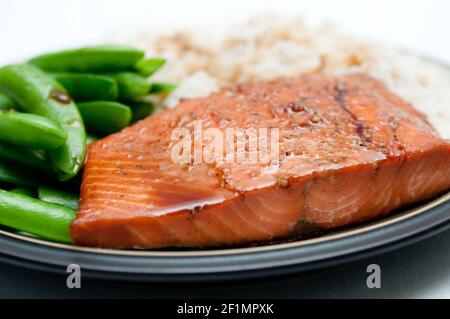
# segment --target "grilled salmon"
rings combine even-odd
[[[290,236],[312,229],[328,229],[361,222],[387,214],[400,207],[429,198],[450,188],[450,143],[437,135],[424,116],[378,81],[365,75],[348,75],[336,77],[321,75],[306,75],[296,78],[238,85],[207,97],[182,101],[175,109],[163,111],[90,146],[82,183],[80,209],[71,227],[71,234],[76,244],[95,247],[147,249],[165,247],[198,247],[243,244]],[[223,143],[225,150],[235,150],[234,155],[227,159],[222,149],[208,160],[202,157],[208,144],[200,146],[200,155],[188,153],[183,163],[173,159],[173,148],[177,145],[172,132],[181,128],[196,135],[195,122],[201,121],[203,133],[210,127],[226,136],[229,129],[236,131],[252,128],[256,132],[277,129],[276,144],[252,134],[241,146],[237,134]],[[187,144],[195,149],[195,139]],[[249,157],[254,160],[235,160]]]

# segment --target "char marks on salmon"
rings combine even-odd
[[[174,109],[163,111],[90,146],[82,183],[80,209],[71,228],[72,239],[79,245],[110,248],[200,247],[245,244],[299,234],[304,228],[327,229],[357,223],[387,214],[400,207],[429,198],[450,188],[450,143],[437,135],[424,116],[378,81],[364,75],[350,75],[335,77],[320,75],[307,75],[297,78],[239,85],[204,98],[183,101]],[[276,161],[249,163],[218,161],[181,164],[173,161],[171,154],[173,129],[192,128],[195,120],[201,120],[203,128],[217,128],[225,134],[226,128],[279,128],[279,154]]]

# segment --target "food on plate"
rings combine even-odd
[[[47,185],[53,181],[47,172],[42,172],[36,171],[23,165],[10,163],[11,162],[0,162],[0,185],[5,184],[9,184],[17,186],[32,187],[37,187],[41,185]]]
[[[301,19],[265,17],[220,31],[207,29],[139,34],[114,40],[125,45],[104,45],[54,52],[34,57],[24,64],[8,65],[0,69],[0,223],[11,231],[49,240],[90,246],[118,248],[201,247],[262,243],[274,238],[284,238],[313,230],[332,229],[380,217],[406,205],[430,199],[449,189],[449,139],[450,72],[444,67],[409,54],[352,39],[326,27],[308,28]],[[231,140],[225,139],[221,147],[236,149],[237,162],[225,160],[209,144],[197,147],[198,121],[202,130],[212,133],[205,141],[232,128]],[[78,216],[69,230],[79,205],[80,187],[81,199]],[[240,162],[247,157],[264,161]],[[270,135],[269,139],[259,135],[260,129]],[[250,135],[248,144],[238,139]],[[185,152],[191,145],[194,153]]]
[[[83,177],[79,212],[71,227],[71,235],[77,245],[112,248],[200,247],[250,243],[288,236],[316,229],[328,229],[360,222],[387,214],[397,208],[429,198],[450,188],[450,143],[439,137],[423,115],[377,80],[364,75],[330,76],[315,74],[266,82],[242,84],[207,97],[183,101],[176,108],[159,113],[91,145]],[[254,129],[279,128],[279,151],[276,158],[266,162],[227,161],[216,154],[209,160],[197,161],[191,152],[185,163],[173,161],[173,129],[190,128],[194,137],[197,120],[202,120],[202,131],[215,127],[225,137],[227,129]],[[246,159],[256,150],[246,147],[239,148],[239,140],[235,138],[222,142]],[[263,151],[259,146],[256,151],[259,159]],[[207,144],[199,149],[203,157]]]
[[[52,166],[61,180],[67,180],[75,176],[79,171],[84,162],[85,156],[85,131],[83,123],[75,104],[64,88],[51,77],[35,66],[23,64],[25,65],[9,65],[0,69],[0,87],[10,98],[14,99],[20,107],[30,113],[46,117],[53,121],[63,129],[67,135],[63,145],[53,150],[49,151],[49,155]]]
[[[0,224],[39,236],[46,239],[60,242],[69,243],[73,242],[68,231],[69,227],[75,216],[76,210],[60,205],[49,203],[18,193],[5,191],[0,189]]]
[[[137,63],[144,58],[144,52],[133,47],[114,45],[103,45],[78,49],[74,49],[46,54],[33,58],[28,62],[43,70],[53,72],[89,72],[112,71],[134,70]]]
[[[150,90],[150,93],[159,94],[167,94],[172,92],[176,87],[176,85],[169,83],[153,83]]]
[[[113,101],[118,99],[119,91],[116,81],[110,77],[102,75],[85,73],[56,73],[51,75],[66,89],[68,93],[76,102],[98,100],[109,100]]]
[[[16,163],[20,164],[42,171],[46,172],[50,172],[52,169],[47,157],[46,154],[39,151],[26,149],[26,148],[19,147],[9,144],[0,142],[0,163],[3,161]]]
[[[156,107],[155,103],[154,103],[150,101],[139,101],[131,104],[132,112],[132,121],[133,123],[143,119],[149,116],[153,113],[154,113]]]
[[[108,101],[92,101],[88,102],[77,103],[78,108],[82,116],[87,129],[94,134],[100,136],[104,136],[118,131],[129,125],[132,118],[132,111],[128,106],[118,102]]]
[[[0,113],[0,141],[21,146],[32,148],[48,150],[54,150],[63,144],[67,138],[67,133],[56,123],[44,117],[32,114],[16,113]]]
[[[166,60],[161,58],[149,58],[147,59],[143,59],[137,62],[135,66],[135,67],[141,75],[146,76],[151,76],[165,64]]]
[[[0,195],[0,216],[0,224],[31,235],[55,241],[70,242],[68,237],[70,220],[74,218],[77,207],[81,177],[80,171],[84,163],[86,145],[92,143],[102,136],[116,132],[129,125],[132,119],[137,120],[150,115],[155,109],[154,103],[148,99],[153,95],[169,94],[174,85],[157,83],[156,89],[151,92],[152,84],[144,75],[154,74],[164,63],[164,58],[144,58],[143,51],[130,46],[108,45],[57,52],[33,58],[28,64],[9,65],[0,69],[0,188],[5,190]],[[49,230],[44,230],[44,223],[53,219],[48,225]],[[34,213],[36,218],[29,218]]]
[[[450,73],[447,67],[420,57],[410,52],[369,41],[361,40],[340,32],[337,26],[330,24],[321,24],[317,26],[307,23],[302,17],[291,17],[283,15],[261,15],[244,22],[193,26],[183,26],[183,28],[167,29],[151,25],[139,32],[120,32],[109,38],[109,41],[140,47],[150,56],[160,56],[166,58],[165,66],[152,77],[153,81],[174,83],[178,86],[163,102],[166,107],[175,107],[181,99],[206,96],[223,88],[245,82],[276,79],[282,77],[292,77],[317,72],[333,75],[339,75],[351,73],[362,73],[380,80],[392,91],[414,105],[416,109],[426,114],[430,122],[444,138],[450,138],[450,113],[447,108],[450,103]]]
[[[12,109],[16,106],[14,102],[14,101],[4,94],[3,95],[0,91],[0,110],[8,110]]]
[[[10,192],[25,195],[31,197],[36,197],[35,191],[29,188],[23,187],[17,187],[12,189],[11,188]]]
[[[150,82],[147,81],[147,78],[139,74],[131,72],[118,72],[107,74],[110,76],[117,82],[119,89],[119,98],[126,101],[132,101],[136,99],[149,93],[151,86]]]
[[[37,193],[40,200],[47,202],[61,205],[76,210],[78,209],[78,194],[73,193],[52,188],[46,187],[39,187]]]

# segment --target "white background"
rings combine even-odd
[[[333,22],[343,31],[364,38],[416,51],[450,63],[450,1],[444,0],[279,0],[272,1],[266,0],[251,1],[247,0],[191,0],[185,1],[163,0],[152,1],[128,0],[123,1],[103,0],[42,0],[38,1],[12,0],[0,0],[0,64],[19,61],[42,51],[92,43],[101,39],[115,30],[141,30],[147,28],[149,32],[158,32],[158,26],[180,26],[194,24],[207,24],[222,23],[228,20],[241,20],[256,14],[266,12],[277,12],[295,16],[302,15],[312,23],[329,20]],[[439,279],[422,291],[416,291],[414,297],[450,297],[450,276],[441,269]],[[419,266],[411,268],[411,275],[427,272],[426,278],[433,275],[434,269],[429,265],[430,269],[424,270]],[[411,262],[404,259],[404,263]]]
[[[307,17],[313,23],[325,20],[334,21],[341,30],[363,37],[416,50],[450,62],[450,2],[446,0],[190,0],[186,1],[164,0],[38,0],[0,0],[0,40],[0,62],[14,61],[44,50],[94,42],[114,30],[123,29],[128,30],[139,29],[149,25],[148,32],[157,32],[158,26],[217,23],[232,19],[241,20],[261,12],[278,12],[295,16],[300,15]]]

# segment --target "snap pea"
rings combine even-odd
[[[0,142],[0,159],[7,160],[11,162],[22,164],[26,166],[32,167],[43,171],[48,172],[52,171],[51,165],[46,158],[41,152],[35,150],[31,150],[12,145],[5,143]]]
[[[151,86],[151,90],[150,88],[149,94],[167,94],[173,91],[176,87],[176,85],[175,84],[167,83],[152,83]]]
[[[147,117],[153,113],[155,109],[155,104],[149,101],[140,101],[138,102],[134,102],[130,104],[130,105],[132,112],[132,122],[134,122],[138,121]]]
[[[12,98],[27,112],[32,113],[46,117],[58,123],[68,136],[64,144],[56,149],[49,152],[49,156],[53,167],[57,173],[60,180],[67,180],[75,176],[80,169],[84,161],[85,155],[85,132],[83,122],[76,106],[68,95],[63,87],[52,78],[39,69],[31,65],[9,65],[0,69],[0,87],[8,96]]]
[[[75,73],[56,73],[52,75],[67,91],[72,98],[76,101],[103,100],[117,100],[118,96],[118,87],[116,81],[109,77],[95,74]]]
[[[31,148],[38,148],[46,150],[53,150],[57,148],[65,142],[67,138],[67,133],[56,123],[44,117],[32,114],[18,113],[0,113],[0,141]]]
[[[13,100],[6,95],[0,92],[0,110],[8,110],[12,109],[16,106]]]
[[[135,67],[140,74],[147,77],[155,73],[161,66],[165,64],[166,60],[162,58],[149,58],[147,59],[143,59],[137,62]]]
[[[141,60],[144,56],[144,52],[132,47],[120,45],[102,45],[83,48],[60,51],[37,56],[28,62],[46,71],[57,72],[89,72],[110,71],[133,70],[137,62]]]
[[[52,182],[51,178],[45,174],[39,173],[33,170],[27,168],[20,165],[4,162],[0,162],[0,182],[9,184],[17,186],[30,187],[35,188],[44,184],[48,184]]]
[[[104,101],[94,101],[79,103],[77,105],[84,120],[88,132],[101,136],[108,135],[118,131],[129,125],[132,117],[131,109],[127,106],[118,102]]]
[[[47,239],[59,242],[68,243],[72,242],[69,232],[70,225],[75,217],[75,210],[59,205],[42,201],[25,195],[12,193],[4,190],[0,190],[0,224],[9,227]]]
[[[25,195],[31,197],[35,197],[36,194],[35,194],[34,190],[28,188],[22,187],[19,187],[12,189],[9,191],[13,193]]]
[[[106,74],[113,78],[117,83],[119,91],[119,99],[127,101],[134,100],[147,94],[151,90],[151,85],[146,78],[136,73],[130,72],[119,72],[113,73]]]
[[[39,238],[38,236],[28,233],[29,232],[16,231],[17,234],[22,235],[27,237],[38,238]]]
[[[76,210],[78,209],[79,200],[79,196],[76,194],[63,191],[51,188],[44,187],[40,187],[38,190],[38,198],[43,201],[60,205]]]

